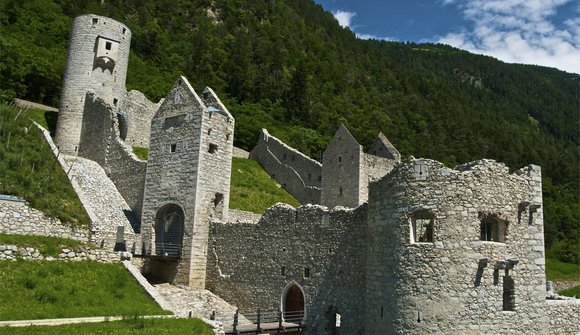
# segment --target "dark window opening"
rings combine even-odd
[[[512,277],[506,274],[504,277],[503,284],[503,311],[514,311],[515,307],[515,288],[514,281]]]
[[[505,243],[507,235],[508,221],[502,220],[496,215],[484,215],[480,213],[480,239],[483,241],[491,241]]]
[[[281,268],[281,275],[284,276],[286,275],[286,268],[287,267],[283,266]]]
[[[434,242],[434,233],[433,235],[435,216],[431,211],[427,210],[420,210],[414,212],[410,214],[411,228],[411,243],[422,242]]]
[[[126,32],[126,28],[123,28],[122,31],[123,34],[127,33]]]
[[[218,149],[218,145],[211,143],[210,142],[208,152],[212,154],[216,153]]]
[[[177,146],[176,144],[171,144],[170,147],[170,152],[172,153],[176,152]]]
[[[210,127],[208,130],[208,135],[211,135],[212,130]]]
[[[338,162],[341,163],[342,161],[342,156],[339,156],[338,158]]]
[[[304,278],[309,278],[310,276],[310,268],[306,267],[305,269],[304,267]]]
[[[105,49],[107,50],[111,50],[112,46],[112,43],[110,42],[106,42],[105,45]]]
[[[343,194],[343,188],[341,187],[339,187],[339,195],[342,196]]]
[[[118,101],[118,99],[116,98],[114,98],[113,101],[114,106],[117,107]]]
[[[98,23],[98,19],[97,18],[93,18],[92,21],[92,23],[93,25]]]
[[[318,182],[321,182],[321,176],[318,176]]]

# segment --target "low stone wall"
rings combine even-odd
[[[14,260],[18,259],[40,261],[85,261],[89,260],[108,263],[119,261],[121,258],[119,253],[101,249],[95,249],[83,247],[73,250],[74,249],[63,248],[57,257],[42,255],[38,249],[31,247],[27,247],[12,245],[0,245],[0,261],[5,260]]]
[[[58,219],[49,217],[42,212],[31,207],[27,203],[22,201],[0,200],[0,233],[27,235],[35,235],[57,237],[72,239],[86,242],[88,239],[88,229],[76,229],[64,224]]]
[[[580,299],[572,299],[568,300],[546,300],[546,313],[550,320],[549,325],[549,334],[558,335],[572,335],[580,333]]]
[[[259,222],[262,216],[262,214],[258,214],[250,212],[240,210],[236,209],[229,209],[229,219],[227,219],[231,222],[236,222],[255,223]]]
[[[237,147],[233,147],[233,157],[248,159],[249,159],[249,157],[250,153],[247,151]]]

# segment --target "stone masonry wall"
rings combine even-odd
[[[162,102],[162,100],[156,103],[149,101],[144,94],[135,90],[127,92],[122,101],[121,111],[126,114],[127,120],[127,135],[125,139],[125,143],[137,147],[143,147],[148,148],[149,144],[150,127],[152,119]]]
[[[364,165],[362,147],[350,133],[344,125],[341,125],[329,143],[323,155],[322,181],[321,192],[321,204],[330,208],[337,206],[343,206],[352,208],[357,207],[361,204],[366,201],[368,177],[362,174],[362,168]]]
[[[87,229],[76,229],[64,224],[59,220],[55,218],[51,218],[47,216],[42,212],[31,207],[25,201],[20,201],[0,200],[0,232],[8,234],[49,236],[72,239],[85,242],[88,241],[88,233]]]
[[[79,156],[96,161],[106,172],[133,212],[138,222],[141,215],[145,177],[147,162],[139,159],[132,153],[132,149],[121,140],[119,136],[118,120],[114,107],[90,93],[85,98],[85,108],[86,114],[83,120],[83,127],[79,152]],[[137,232],[140,228],[134,227]]]
[[[453,169],[446,168],[440,163],[428,160],[413,160],[398,166],[386,177],[371,185],[369,199],[369,233],[366,292],[366,317],[367,333],[376,335],[400,333],[429,334],[507,334],[524,333],[547,334],[549,320],[545,310],[545,271],[540,167],[531,165],[510,175],[505,165],[487,160],[478,161]],[[505,241],[481,241],[481,224],[491,218],[498,226],[507,224],[506,233],[493,233]],[[428,223],[432,221],[432,241],[420,241],[420,233],[414,234],[413,225],[428,231]]]
[[[85,94],[89,91],[93,92],[110,104],[117,107],[125,93],[125,85],[131,37],[131,33],[127,26],[110,18],[90,14],[76,17],[73,22],[70,35],[67,62],[63,79],[61,102],[56,132],[55,141],[63,153],[76,155],[78,151],[84,114],[84,104]]]
[[[580,299],[573,299],[571,300],[547,300],[545,306],[546,312],[550,320],[547,334],[554,335],[576,335],[580,333],[580,318],[578,317],[580,314]]]
[[[19,259],[37,261],[88,261],[88,260],[108,263],[120,261],[121,257],[118,253],[111,250],[100,249],[85,247],[81,247],[73,249],[63,248],[57,256],[42,255],[39,249],[31,247],[25,247],[5,244],[0,246],[0,261],[7,260],[15,260]]]
[[[365,274],[361,262],[365,257],[365,240],[366,236],[365,221],[366,208],[329,210],[320,206],[307,205],[296,209],[287,205],[277,205],[267,210],[258,224],[250,223],[212,222],[210,233],[210,247],[207,268],[207,288],[229,302],[239,307],[241,311],[253,311],[257,308],[274,311],[284,308],[285,292],[293,285],[299,286],[305,297],[306,321],[308,334],[332,334],[335,312],[342,315],[341,333],[353,335],[363,334],[365,296],[364,292]]]
[[[250,158],[256,160],[270,176],[279,182],[283,187],[303,204],[312,203],[310,204],[320,204],[320,192],[322,171],[322,167],[320,163],[306,156],[297,150],[288,146],[278,139],[270,135],[266,129],[262,129],[262,133],[256,146],[250,153]]]

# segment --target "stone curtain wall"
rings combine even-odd
[[[250,152],[250,158],[256,160],[270,176],[279,182],[283,187],[303,204],[312,203],[310,204],[320,204],[320,192],[322,171],[322,167],[320,163],[306,156],[297,150],[288,146],[278,139],[270,135],[266,129],[263,129],[256,147]]]
[[[296,283],[302,288],[305,296],[307,330],[309,334],[332,334],[335,312],[342,315],[341,334],[363,334],[365,297],[364,291],[365,281],[364,265],[366,237],[365,220],[366,208],[329,210],[324,207],[307,205],[296,209],[287,205],[276,205],[267,211],[258,224],[248,223],[212,222],[210,233],[207,272],[207,288],[229,302],[239,307],[241,311],[276,310],[282,308],[283,293],[289,284]],[[305,267],[309,272],[309,277],[305,277]]]
[[[125,85],[129,54],[131,35],[130,30],[123,24],[110,18],[94,15],[83,15],[74,19],[71,30],[66,66],[64,75],[59,116],[56,132],[55,141],[63,153],[76,155],[80,141],[84,112],[85,94],[89,91],[93,92],[111,105],[118,105],[125,94]],[[102,64],[99,52],[105,51],[104,40],[108,41],[113,44],[109,46],[113,52],[110,56],[111,60]]]
[[[545,309],[545,276],[541,198],[541,175],[539,167],[531,165],[510,175],[505,165],[487,160],[478,161],[453,170],[446,168],[440,163],[428,160],[413,160],[398,166],[386,177],[371,185],[369,199],[369,242],[368,246],[366,294],[367,301],[366,314],[367,333],[380,335],[398,333],[433,334],[505,334],[524,333],[547,334],[548,324]],[[506,243],[480,241],[480,217],[494,215],[508,222]],[[431,217],[434,223],[433,242],[412,242],[412,217]],[[501,261],[518,260],[509,273],[514,282],[515,297],[513,311],[503,311],[504,284],[506,271]],[[427,221],[419,221],[419,227]]]
[[[546,300],[546,312],[550,320],[547,334],[554,335],[576,335],[580,333],[580,299],[575,299],[571,300]]]
[[[229,209],[229,214],[228,221],[230,222],[234,222],[257,223],[259,222],[262,216],[262,214],[258,214],[250,212],[240,210],[236,209]]]
[[[86,242],[88,239],[88,231],[85,229],[75,229],[55,218],[50,218],[40,211],[28,206],[26,202],[20,201],[0,200],[0,232],[8,234],[29,235],[34,235],[56,237],[66,238]]]
[[[234,147],[233,150],[233,157],[241,158],[245,159],[249,159],[250,157],[250,153],[247,151],[237,147]]]
[[[127,128],[127,136],[124,142],[132,146],[149,148],[149,140],[151,121],[156,112],[159,108],[162,102],[162,100],[157,103],[154,103],[148,100],[143,93],[135,90],[132,90],[127,93],[122,101],[121,112],[125,113],[128,121]]]
[[[92,94],[87,94],[85,102],[85,116],[83,120],[83,127],[79,155],[97,162],[104,169],[135,215],[135,220],[139,221],[141,215],[145,177],[147,162],[141,160],[134,155],[130,146],[126,145],[119,137],[118,120],[114,108],[99,97],[96,97]],[[139,232],[139,227],[135,227],[134,231]]]

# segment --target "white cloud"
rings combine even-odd
[[[379,36],[371,34],[357,33],[356,32],[356,36],[358,39],[367,40],[374,40],[391,41],[395,41],[395,39],[390,37],[384,36]]]
[[[356,12],[351,12],[339,10],[338,10],[334,12],[333,13],[334,17],[336,18],[341,26],[345,28],[351,28],[351,24],[352,20],[356,15]]]
[[[576,17],[568,20],[559,28],[552,23],[551,18],[556,14],[559,7],[572,0],[443,0],[443,5],[457,6],[463,14],[464,18],[473,25],[469,29],[465,28],[457,32],[453,32],[438,38],[438,42],[447,44],[473,52],[492,56],[507,62],[533,64],[555,67],[566,71],[580,73],[580,18]]]

